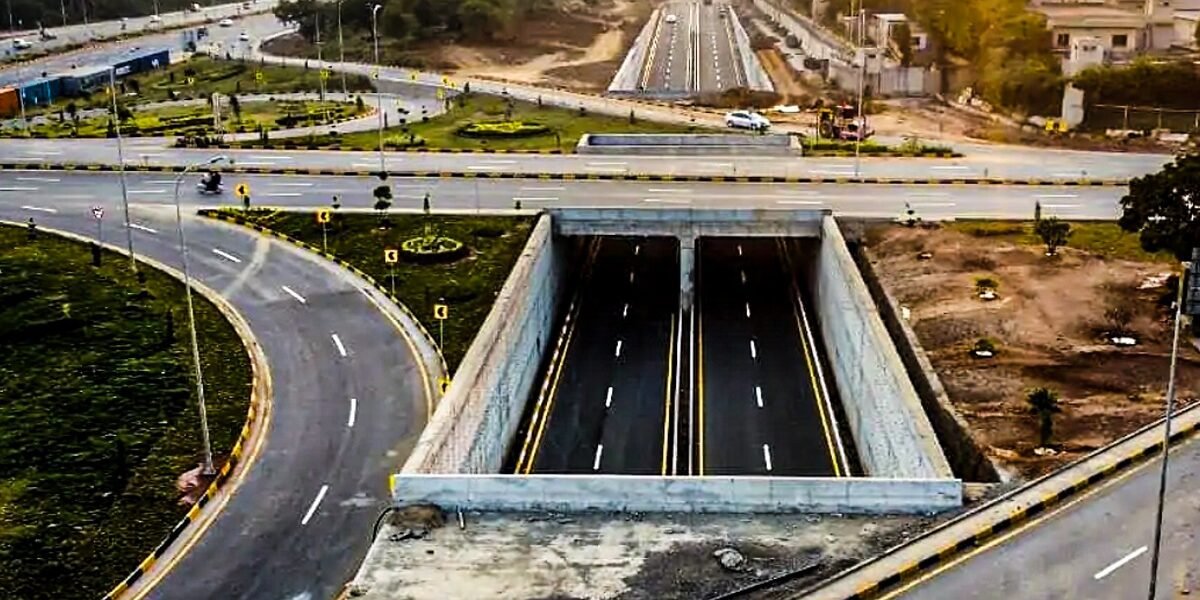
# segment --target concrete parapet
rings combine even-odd
[[[952,471],[900,357],[879,315],[836,222],[830,215],[822,221],[822,241],[818,252],[815,277],[812,286],[824,345],[860,459],[867,473],[874,477],[933,479],[953,477]]]
[[[780,237],[817,237],[821,235],[822,220],[830,214],[828,210],[721,209],[668,209],[660,210],[629,208],[608,209],[550,209],[556,234],[566,236],[589,235],[628,235],[690,237],[705,236]]]
[[[395,505],[432,504],[452,509],[495,511],[543,511],[566,512],[599,511],[638,512],[751,513],[841,513],[850,514],[919,513],[956,509],[962,505],[962,483],[953,479],[803,478],[741,477],[677,477],[602,475],[417,475],[400,474],[392,479],[392,498]]]
[[[635,40],[609,86],[607,91],[611,94],[634,94],[638,93],[650,45],[656,34],[662,9],[655,9]]]
[[[730,10],[728,14],[733,30],[742,70],[745,77],[745,87],[757,91],[775,91],[774,85],[754,52],[747,33],[735,11]]]
[[[771,155],[798,156],[802,154],[803,148],[798,137],[785,134],[728,134],[586,134],[581,137],[575,151],[580,154],[653,155]]]
[[[554,241],[549,216],[543,216],[539,220],[483,325],[454,376],[453,380],[403,468],[403,473],[486,473],[499,471],[527,401],[539,375],[538,370],[550,341],[558,302],[562,291],[562,274],[565,267],[565,250]]]

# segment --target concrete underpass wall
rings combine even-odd
[[[392,493],[395,505],[433,504],[449,510],[582,512],[587,511],[628,512],[769,513],[923,513],[959,508],[962,503],[962,482],[953,479],[919,480],[855,478],[685,477],[628,476],[618,475],[401,475],[394,478]]]
[[[822,236],[812,288],[822,337],[836,384],[860,459],[866,472],[873,477],[921,479],[953,478],[952,471],[901,359],[886,329],[835,220],[827,215],[822,222]]]
[[[630,48],[607,90],[609,94],[635,94],[639,92],[639,88],[649,48],[657,29],[661,15],[661,9],[655,9]]]
[[[567,260],[565,246],[553,236],[550,216],[542,215],[480,330],[454,376],[452,383],[403,468],[402,473],[494,473],[500,470],[508,447],[517,429],[527,400],[539,376],[538,371],[550,341],[558,302],[563,292],[563,273]]]
[[[732,26],[742,68],[746,80],[745,84],[748,89],[773,92],[775,89],[773,84],[754,51],[747,33],[735,11],[730,10],[728,14]]]

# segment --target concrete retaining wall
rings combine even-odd
[[[800,155],[803,149],[798,137],[785,134],[584,134],[577,144],[576,152],[581,154],[660,155],[664,154],[679,155]]]
[[[404,474],[427,473],[494,473],[501,469],[505,454],[516,431],[527,400],[539,376],[538,370],[550,341],[558,302],[562,292],[566,249],[553,237],[550,216],[542,215],[487,318],[454,376],[452,383],[403,468]]]
[[[604,209],[596,208],[560,208],[550,210],[555,234],[565,236],[598,235],[672,236],[679,237],[711,236],[778,237],[820,237],[823,219],[831,212],[827,210],[800,209],[792,210],[757,209],[657,209],[623,208]]]
[[[655,9],[627,53],[623,62],[610,84],[607,91],[611,94],[629,94],[638,92],[649,48],[656,32],[661,14],[661,9]]]
[[[686,477],[627,476],[615,475],[474,475],[470,476],[400,475],[392,479],[393,502],[399,506],[430,503],[449,509],[496,511],[543,511],[566,512],[597,511],[638,512],[755,513],[921,513],[959,508],[962,503],[962,484],[954,479],[918,480],[852,478]]]
[[[878,313],[835,220],[828,215],[822,222],[822,242],[818,252],[815,276],[811,283],[821,333],[845,412],[863,467],[871,477],[940,479],[953,477],[952,471],[901,360]]]
[[[999,471],[972,434],[967,423],[951,403],[933,367],[908,322],[900,318],[898,304],[895,299],[882,285],[872,264],[869,253],[857,247],[852,254],[877,305],[881,317],[921,400],[922,404],[955,475],[965,480],[975,482],[995,482],[1000,479]]]
[[[730,10],[728,16],[731,22],[743,72],[746,79],[745,86],[752,90],[773,92],[775,87],[752,49],[748,35],[735,11]]]

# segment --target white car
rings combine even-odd
[[[152,23],[159,23],[163,20],[162,19],[160,15],[155,14],[150,16],[149,21]]]
[[[725,123],[727,127],[755,130],[767,130],[771,125],[770,121],[760,114],[750,111],[733,111],[725,115]]]
[[[232,19],[228,18],[224,18],[218,22],[220,27],[232,27],[233,23]]]
[[[242,32],[239,37],[240,42],[241,41],[246,42],[250,41],[250,37],[248,33],[249,32]]]
[[[12,42],[12,47],[16,50],[26,50],[32,48],[33,44],[30,42],[21,38],[15,38]]]
[[[665,17],[665,21],[670,24],[672,24],[676,23],[678,19],[676,15],[672,14],[670,14]]]

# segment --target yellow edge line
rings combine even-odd
[[[427,411],[426,423],[431,420],[434,411],[433,384],[423,357],[420,353],[414,341],[402,325],[370,294],[364,294],[377,309],[395,328],[402,336],[410,350],[416,360],[423,385],[423,389],[426,401]]]
[[[668,444],[671,420],[671,385],[673,370],[673,355],[675,343],[675,334],[676,318],[672,317],[668,345],[668,358],[667,373],[665,390],[665,407],[663,423],[663,437],[661,467],[661,474],[666,477],[667,473]]]
[[[703,314],[699,309],[699,301],[696,304],[698,331],[698,437],[699,467],[698,474],[702,477],[705,473],[705,442],[704,381],[704,355],[703,332]],[[699,293],[695,296],[699,299]]]

